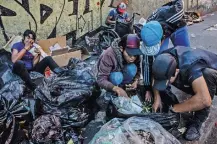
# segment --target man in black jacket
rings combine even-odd
[[[177,47],[164,51],[163,53],[157,56],[153,64],[152,69],[154,77],[154,81],[153,83],[155,99],[154,101],[153,108],[155,111],[162,106],[162,102],[165,105],[170,106],[170,111],[177,113],[191,112],[195,112],[192,121],[190,121],[186,132],[184,136],[186,140],[190,140],[190,141],[198,139],[201,136],[199,131],[202,124],[207,118],[209,113],[209,109],[212,103],[212,100],[216,92],[217,84],[217,55],[213,53],[200,49],[194,49],[187,47],[177,46]],[[168,87],[170,83],[179,89],[187,93],[192,95],[192,97],[181,103],[179,103],[172,93]]]

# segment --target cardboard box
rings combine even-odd
[[[67,48],[66,43],[66,36],[62,36],[58,37],[45,40],[40,40],[38,43],[42,48],[45,52],[46,53],[51,56],[58,65],[62,67],[62,66],[66,66],[68,63],[70,58],[78,58],[84,60],[90,57],[90,55],[87,49],[85,48],[81,49],[83,50],[79,50],[71,49]],[[53,50],[55,51],[50,51],[50,47],[58,43],[61,47],[61,49]]]

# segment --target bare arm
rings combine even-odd
[[[22,58],[26,52],[27,50],[25,48],[23,49],[19,52],[17,51],[19,50],[13,49],[12,54],[12,62],[14,63],[19,60],[22,59]]]
[[[112,16],[108,16],[106,20],[106,23],[109,24],[115,24],[117,22],[115,21],[110,20],[112,19]]]
[[[13,48],[12,55],[12,62],[14,63],[19,60],[22,59],[22,58],[26,52],[27,51],[31,48],[34,41],[33,40],[29,40],[25,45],[24,49],[22,49],[19,53],[18,50],[14,49]]]
[[[200,77],[193,81],[192,86],[193,90],[195,94],[194,96],[193,96],[189,99],[182,103],[174,105],[173,110],[176,112],[178,112],[183,113],[181,112],[197,111],[203,109],[207,107],[210,107],[212,102],[207,85],[203,76]]]

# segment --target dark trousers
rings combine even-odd
[[[46,68],[49,67],[52,71],[57,68],[59,67],[56,63],[52,58],[53,57],[47,56],[49,57],[46,57],[41,61],[37,64],[36,65],[32,70],[27,70],[23,61],[22,60],[18,60],[18,61],[14,63],[13,68],[13,73],[14,73],[21,77],[21,78],[26,84],[30,89],[34,90],[36,87],[34,83],[32,81],[29,74],[30,71],[34,71],[38,72],[42,74],[44,74]]]
[[[217,71],[213,69],[207,68],[206,67],[203,71],[203,76],[205,80],[208,87],[209,92],[212,99],[213,99],[216,92],[217,82]],[[171,92],[170,88],[169,87],[166,91],[162,92],[160,92],[162,101],[164,104],[164,111],[167,110],[170,105],[178,104],[178,101],[175,95]],[[195,112],[193,119],[193,123],[197,123],[199,127],[200,127],[202,123],[206,120],[209,114],[210,110],[210,108],[209,107]],[[194,92],[184,91],[187,93],[192,93]]]

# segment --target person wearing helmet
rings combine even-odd
[[[117,18],[117,20],[123,22],[130,21],[129,16],[128,18],[128,13],[126,11],[127,7],[125,3],[123,2],[122,2],[118,4],[117,8],[111,9],[106,20],[106,25],[110,26],[115,24]]]
[[[137,35],[135,34],[128,34],[119,39],[114,40],[110,48],[109,48],[103,52],[98,61],[97,66],[98,71],[97,76],[97,82],[100,87],[108,91],[114,92],[119,96],[123,96],[127,97],[127,93],[126,92],[122,87],[123,85],[128,84],[132,84],[130,88],[135,89],[137,88],[138,81],[140,77],[140,61],[138,55],[141,53],[139,48],[140,46],[140,41]]]
[[[154,13],[147,18],[147,22],[154,21],[158,21],[161,25],[163,29],[163,34],[161,47],[160,52],[164,51],[164,50],[168,49],[169,44],[169,40],[171,40],[174,46],[184,46],[189,47],[190,45],[190,41],[188,33],[187,24],[183,18],[184,14],[184,0],[172,0],[156,10]]]

